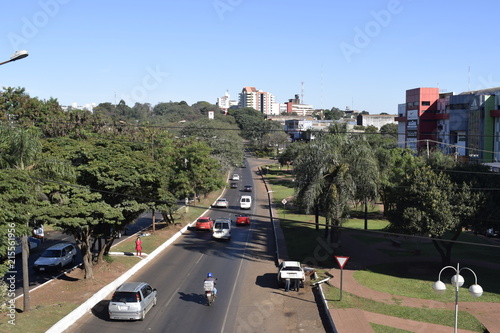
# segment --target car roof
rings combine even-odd
[[[227,201],[226,198],[219,198],[218,201]]]
[[[69,245],[73,245],[70,243],[64,242],[66,243],[59,243],[49,247],[49,248],[46,249],[48,250],[55,250],[62,249]]]
[[[141,289],[147,283],[143,282],[127,282],[118,287],[116,291],[125,292],[135,292]]]

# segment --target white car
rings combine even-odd
[[[239,181],[240,179],[239,175],[237,174],[233,174],[232,179],[234,181]]]
[[[214,220],[213,233],[213,238],[218,239],[230,239],[231,237],[231,220],[228,218],[218,218]]]
[[[214,207],[221,208],[228,208],[229,206],[229,204],[226,198],[220,198],[214,203]]]
[[[38,272],[46,271],[51,270],[60,270],[65,266],[71,263],[75,263],[77,252],[75,246],[69,243],[60,243],[50,247],[45,250],[42,254],[35,262],[33,266],[34,270]]]
[[[240,201],[240,208],[243,209],[251,209],[252,201],[252,197],[247,195],[243,195],[245,196],[241,196]]]
[[[304,270],[301,265],[299,261],[284,261],[280,264],[277,275],[278,283],[284,285],[286,291],[296,288],[297,292],[299,287],[304,287],[305,275]]]

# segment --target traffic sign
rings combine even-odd
[[[335,256],[335,258],[337,261],[340,267],[340,269],[343,269],[344,265],[345,265],[349,258],[350,257],[342,256]]]
[[[283,198],[282,203],[284,206],[287,202],[287,200],[285,199],[284,200]]]

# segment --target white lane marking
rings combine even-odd
[[[187,279],[184,279],[179,285],[171,296],[167,302],[164,307],[167,308],[174,297],[174,296],[178,295],[182,282],[183,282]],[[194,267],[196,267],[201,260],[204,255],[203,252],[196,262],[192,267],[188,273],[186,277],[190,276],[191,273]]]

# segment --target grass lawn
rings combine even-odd
[[[370,288],[398,296],[403,296],[447,302],[454,302],[455,293],[449,284],[453,271],[449,269],[443,272],[441,280],[449,285],[448,291],[441,295],[432,292],[432,283],[437,280],[441,265],[435,248],[430,240],[400,236],[401,248],[391,248],[389,239],[381,232],[390,222],[381,218],[379,206],[369,205],[367,229],[365,230],[364,210],[355,206],[351,218],[343,224],[343,228],[351,230],[352,237],[369,246],[380,246],[382,252],[398,261],[397,265],[392,264],[374,265],[365,270],[359,270],[354,275],[357,281]],[[314,264],[326,268],[337,267],[333,257],[336,249],[329,252],[320,246],[324,243],[324,225],[316,231],[314,216],[302,214],[294,210],[292,206],[294,191],[292,175],[271,165],[266,177],[273,192],[273,199],[284,234],[290,258],[298,260],[305,264]],[[459,239],[460,243],[454,245],[452,252],[452,259],[465,262],[474,261],[478,264],[471,267],[480,279],[478,282],[485,291],[481,298],[475,298],[469,295],[465,287],[460,297],[463,301],[490,302],[500,302],[500,286],[495,283],[500,272],[477,263],[478,257],[484,262],[500,262],[500,252],[495,248],[484,246],[485,239],[464,231]],[[342,301],[338,301],[340,295],[338,289],[330,287],[325,289],[330,308],[358,308],[368,311],[397,317],[454,327],[454,310],[424,309],[386,304],[343,292]],[[459,327],[477,332],[484,332],[484,326],[471,314],[461,311],[459,315]],[[372,326],[376,332],[407,332],[380,325],[373,324]],[[462,270],[462,275],[469,284],[475,281],[469,272]],[[412,257],[412,262],[407,264],[399,264],[406,257]],[[422,263],[414,263],[414,259],[417,254]],[[283,205],[282,199],[287,199],[287,204]],[[324,224],[324,219],[320,218],[319,223]],[[324,255],[317,254],[322,249]],[[432,261],[436,264],[428,264]]]

